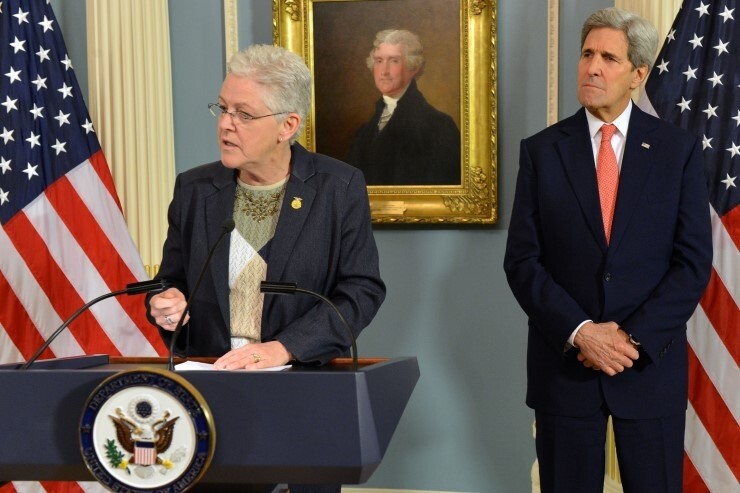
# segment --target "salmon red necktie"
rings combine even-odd
[[[607,243],[609,245],[618,187],[619,174],[616,155],[611,144],[611,139],[617,128],[612,124],[604,124],[601,129],[602,134],[597,161],[597,178],[602,216]]]

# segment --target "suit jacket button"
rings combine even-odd
[[[612,275],[610,273],[606,273],[604,276],[604,281],[606,282],[610,282],[612,279]]]

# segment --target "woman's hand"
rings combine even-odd
[[[177,324],[181,318],[187,304],[185,297],[182,292],[175,288],[170,288],[154,296],[150,300],[150,314],[157,324],[165,330],[174,331]],[[189,314],[184,320],[183,324],[189,320]]]
[[[217,360],[214,364],[215,369],[233,370],[240,369],[252,370],[279,366],[287,364],[293,357],[281,342],[276,341],[264,342],[266,343],[247,344],[239,348],[230,351]]]

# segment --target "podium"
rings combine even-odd
[[[322,367],[296,367],[280,372],[261,371],[249,372],[188,371],[176,372],[200,392],[210,408],[216,431],[216,446],[210,466],[200,484],[325,483],[359,484],[367,481],[381,462],[419,376],[418,360],[412,357],[383,360],[361,360],[357,370],[353,370],[348,360],[338,360]],[[120,371],[150,367],[166,368],[166,360],[159,358],[126,359],[103,356],[38,361],[30,370],[18,370],[11,366],[0,368],[0,394],[4,403],[0,406],[0,481],[43,480],[94,481],[81,456],[79,442],[80,419],[86,400],[102,381]]]

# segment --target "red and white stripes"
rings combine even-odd
[[[686,492],[717,491],[736,491],[740,482],[740,372],[738,364],[740,360],[740,311],[737,306],[740,295],[740,256],[737,226],[740,222],[740,208],[736,208],[721,218],[712,210],[713,243],[714,253],[712,278],[699,306],[688,324],[689,356],[689,404],[685,440],[685,461],[684,484]]]
[[[45,192],[9,221],[0,231],[0,291],[7,294],[0,303],[0,342],[0,361],[7,362],[28,358],[47,336],[78,308],[91,299],[146,277],[139,255],[128,233],[118,202],[96,168],[104,165],[103,176],[108,173],[103,154],[99,152],[48,187]],[[46,357],[99,353],[116,355],[155,356],[166,352],[157,332],[146,320],[141,296],[126,296],[103,301],[81,316],[52,345]]]

